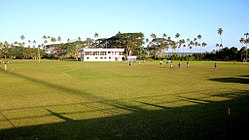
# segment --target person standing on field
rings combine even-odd
[[[180,69],[181,65],[179,61],[178,65],[178,69]]]
[[[188,69],[190,66],[189,62],[187,60],[186,65]]]
[[[7,63],[8,63],[10,62],[7,61],[3,62],[4,66],[4,70],[7,71]]]

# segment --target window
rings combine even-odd
[[[100,52],[100,55],[106,55],[106,52]]]
[[[98,57],[95,57],[95,59],[98,59]]]
[[[93,55],[99,55],[99,53],[100,52],[97,51],[93,52]]]
[[[119,52],[119,55],[123,55],[123,52]]]
[[[111,57],[108,58],[111,59]]]
[[[103,59],[103,57],[100,57],[100,59]]]
[[[89,59],[89,57],[85,58],[88,59]]]
[[[92,55],[92,52],[85,52],[85,55]]]

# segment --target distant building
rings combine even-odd
[[[80,57],[81,61],[122,61],[122,60],[124,57],[124,49],[118,48],[83,48],[80,52]]]

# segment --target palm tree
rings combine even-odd
[[[48,38],[44,35],[43,37],[42,35],[42,39],[44,39],[44,40]]]
[[[28,40],[29,45],[28,46],[30,49],[31,41],[32,40]]]
[[[222,41],[222,37],[221,36],[223,33],[223,29],[222,28],[218,28],[217,33],[218,31],[218,35],[220,35],[220,40],[221,42],[219,46],[222,46],[223,49]]]
[[[78,41],[81,41],[81,37],[78,37]]]
[[[47,40],[44,40],[44,41],[45,46],[48,42]]]
[[[44,36],[42,36],[42,38],[44,41],[44,45],[45,47],[47,42],[47,38],[44,34]]]
[[[162,36],[164,38],[168,37],[167,36],[165,32]]]
[[[20,38],[22,40],[22,42],[25,38],[24,34],[23,36],[22,34]],[[21,46],[24,46],[25,43],[23,41],[22,44]]]
[[[94,34],[94,38],[96,38],[97,39],[99,35],[100,34],[96,33]]]
[[[189,44],[189,49],[191,50],[193,46],[194,45],[195,45],[194,41],[190,41]]]
[[[199,44],[200,44],[200,40],[201,40],[202,36],[199,34],[197,37],[198,40],[199,40]],[[200,53],[201,53],[201,47],[200,47]],[[201,46],[201,45],[200,45]]]
[[[208,44],[205,42],[204,42],[200,45],[203,47],[204,47]]]
[[[20,38],[22,39],[20,40],[22,40],[26,39],[25,38],[24,34],[23,36],[22,34]]]
[[[181,42],[179,41],[176,42],[177,48],[177,52],[178,54],[178,49],[180,46]],[[181,36],[180,35],[178,32],[175,36],[176,40],[177,39]]]
[[[242,44],[242,48],[243,48],[243,44],[245,43],[245,39],[244,38],[241,38],[239,41]],[[241,61],[244,59],[242,58],[242,51],[241,51]],[[242,49],[241,49],[242,50]]]
[[[93,39],[89,38],[87,38],[85,42],[86,42],[88,47],[91,48],[92,47]]]
[[[0,50],[2,50],[3,44],[4,43],[0,42]]]
[[[157,38],[156,34],[152,33],[150,34],[152,35],[150,35],[152,39],[156,39]]]
[[[52,43],[56,42],[56,38],[52,37],[50,39]]]
[[[96,48],[99,44],[99,40],[98,42],[97,39],[99,35],[100,34],[96,33],[94,35],[95,40],[94,41],[94,45]]]
[[[218,42],[216,45],[217,48],[220,46]]]
[[[246,62],[247,60],[247,56],[248,54],[247,49],[248,37],[249,33],[246,33],[244,34],[246,37],[245,41],[246,45]]]
[[[38,58],[39,64],[41,60],[40,49],[41,45],[38,45]]]
[[[186,43],[185,39],[182,39],[181,41],[183,45],[183,56],[184,54],[184,48],[186,47],[185,43]]]
[[[175,38],[179,38],[180,36],[180,34],[178,32],[175,36]]]
[[[242,48],[244,43],[245,43],[245,40],[246,39],[242,38],[238,41],[242,44]]]
[[[60,42],[61,42],[62,38],[59,36],[58,35],[57,41]]]
[[[149,41],[149,39],[147,37],[145,41],[147,44]]]

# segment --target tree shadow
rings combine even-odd
[[[225,78],[212,78],[208,80],[218,82],[231,83],[236,83],[245,84],[249,84],[249,79],[248,78],[234,77],[229,77]]]
[[[45,109],[52,115],[65,120],[65,122],[38,125],[6,129],[0,130],[0,139],[241,139],[247,136],[249,121],[248,122],[249,114],[249,91],[238,91],[232,93],[235,95],[230,100],[220,101],[210,101],[202,99],[179,97],[190,102],[194,101],[196,104],[188,106],[170,107],[166,107],[160,104],[141,101],[134,101],[147,106],[158,107],[160,110],[146,110],[139,106],[128,105],[122,102],[116,101],[112,101],[109,103],[112,107],[124,110],[131,111],[131,113],[121,115],[90,119],[74,120],[64,116],[65,114],[56,112],[49,109]],[[230,107],[232,112],[230,116],[227,115],[227,108]],[[227,94],[230,98],[231,93],[221,95],[225,98]],[[207,103],[199,103],[204,101]]]
[[[249,75],[242,75],[239,77],[249,77]]]
[[[182,105],[177,107],[168,107],[163,105],[163,103],[154,102],[150,102],[150,99],[156,98],[167,98],[167,95],[159,95],[132,99],[140,105],[133,105],[120,100],[109,100],[102,97],[95,96],[83,91],[69,88],[14,73],[9,73],[15,76],[52,88],[63,90],[66,94],[70,94],[84,97],[94,102],[74,103],[77,105],[84,105],[90,108],[89,110],[78,110],[74,112],[58,112],[49,108],[54,107],[52,106],[45,106],[39,107],[45,109],[49,113],[45,115],[54,117],[63,120],[63,122],[19,127],[15,127],[0,130],[0,139],[237,139],[244,138],[247,134],[249,123],[248,119],[249,117],[249,91],[238,91],[230,93],[222,94],[223,98],[228,96],[229,100],[223,101],[210,101],[203,99],[199,99],[174,95],[180,99],[195,104],[186,106]],[[86,119],[74,119],[70,118],[70,115],[74,115],[91,113],[94,112],[107,113],[108,116]],[[123,110],[130,113],[113,115],[111,110]],[[5,115],[5,120],[11,123],[13,120],[20,120],[24,118],[9,118]],[[143,106],[155,107],[159,109],[156,110],[148,110],[143,108]],[[227,107],[230,107],[232,111],[232,116],[227,116]],[[24,119],[33,119],[40,116],[30,116]],[[96,103],[100,104],[99,108],[90,105]],[[53,106],[66,107],[67,105],[63,104]],[[101,109],[105,105],[109,107]],[[75,104],[67,104],[71,106]],[[179,102],[177,99],[175,102]],[[36,110],[38,107],[34,107]]]

